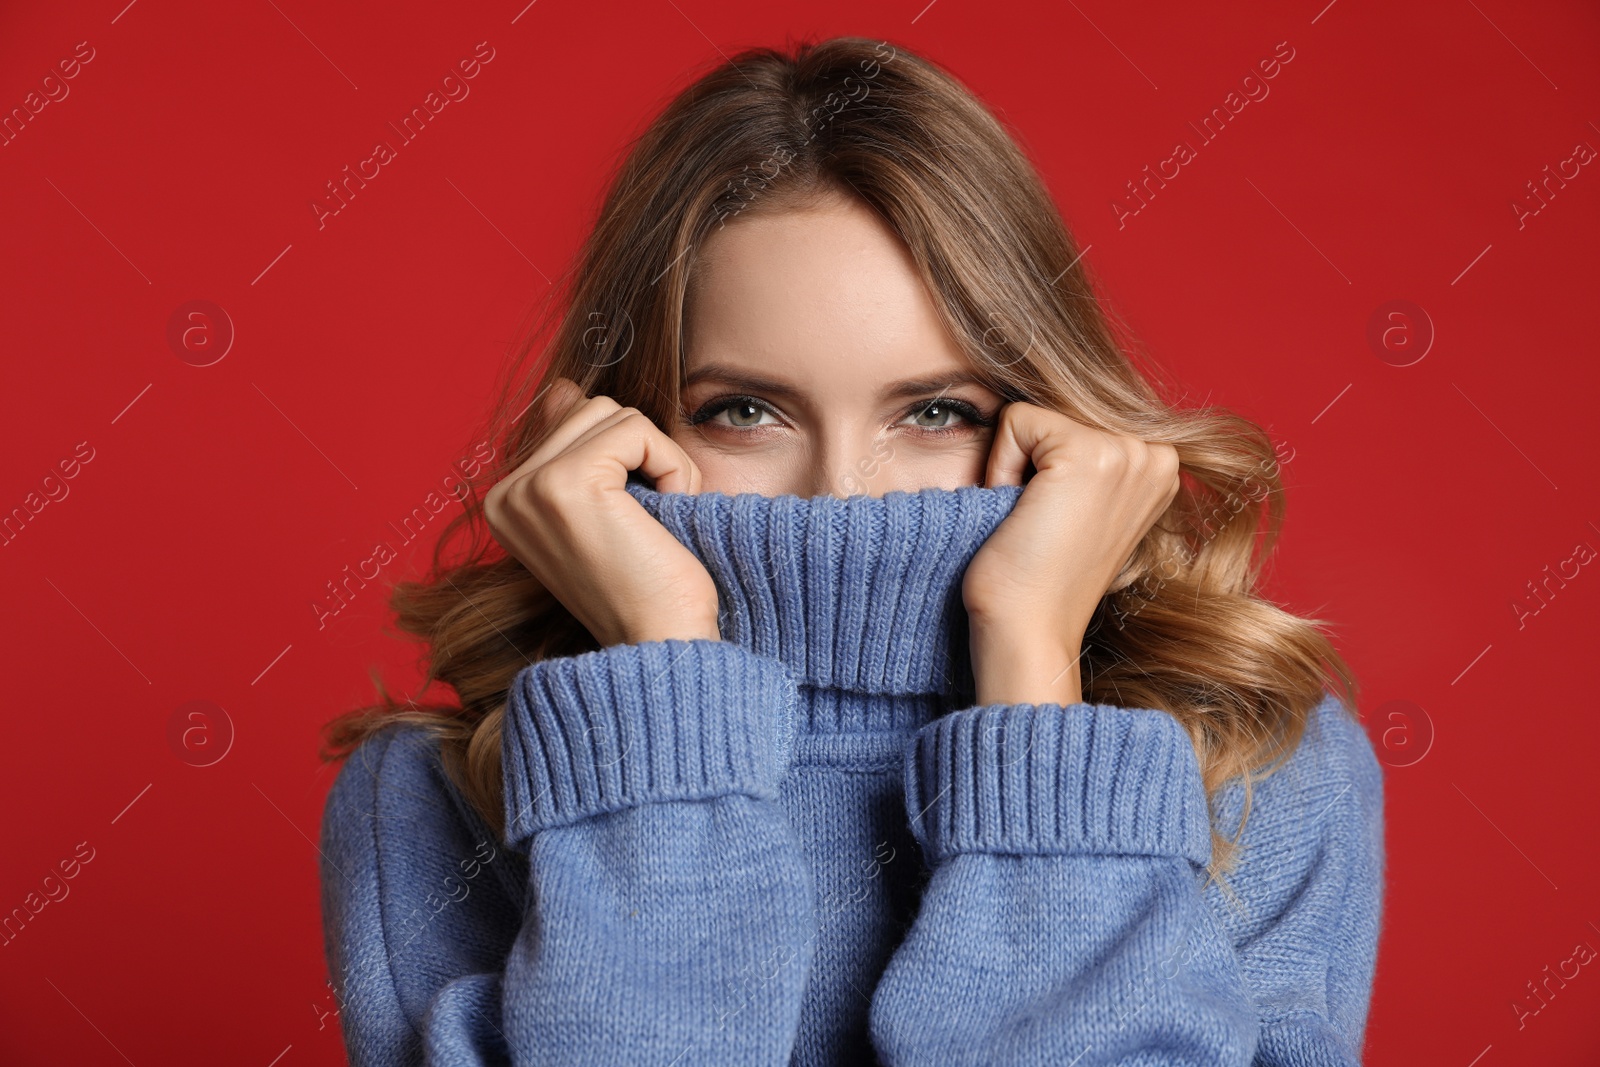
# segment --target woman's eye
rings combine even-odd
[[[750,398],[731,398],[713,401],[700,409],[690,420],[692,426],[713,420],[726,413],[728,418],[723,424],[739,429],[754,428],[765,424],[760,421],[763,414],[770,414],[770,409]]]
[[[993,425],[993,420],[984,417],[981,412],[967,402],[948,399],[931,399],[910,410],[899,425],[909,425],[930,435],[956,434]],[[737,430],[757,429],[781,424],[773,410],[764,403],[752,397],[728,397],[713,400],[704,405],[689,418],[691,426],[710,422]],[[765,421],[763,416],[774,416]]]
[[[908,417],[919,427],[932,430],[953,428],[949,417],[956,416],[970,423],[977,423],[981,421],[974,410],[965,404],[933,399],[913,411]]]
[[[741,427],[759,425],[762,416],[767,410],[759,405],[746,402],[735,402],[726,406],[723,411],[729,413],[729,420],[732,425]]]

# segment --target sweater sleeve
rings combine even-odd
[[[813,875],[776,797],[792,751],[797,694],[787,666],[724,641],[675,639],[609,648],[537,662],[518,673],[508,697],[501,743],[506,821],[504,847],[527,859],[525,902],[501,964],[441,975],[408,1000],[382,933],[381,913],[405,914],[429,887],[374,875],[332,879],[334,934],[342,933],[358,963],[344,968],[345,1004],[341,1017],[352,1063],[481,1065],[788,1064],[814,945]],[[428,841],[394,841],[389,848],[427,850]]]
[[[1211,851],[1208,805],[1193,744],[1178,719],[1163,711],[1081,703],[977,706],[945,715],[919,729],[907,745],[904,777],[910,825],[931,872],[919,914],[879,980],[869,1009],[872,1043],[885,1066],[1074,1064],[1341,1067],[1358,1065],[1376,950],[1382,859],[1381,775],[1364,732],[1352,725],[1339,758],[1301,761],[1285,786],[1256,801],[1281,808],[1254,818],[1282,840],[1266,844],[1275,869],[1258,881],[1273,913],[1253,916],[1244,952],[1201,886]]]

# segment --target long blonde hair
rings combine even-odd
[[[631,147],[572,269],[530,310],[522,341],[507,362],[483,439],[498,443],[492,460],[467,479],[462,509],[441,532],[426,580],[397,582],[389,595],[398,628],[424,641],[425,685],[449,684],[456,700],[433,704],[398,703],[374,674],[380,702],[347,712],[324,726],[323,760],[340,760],[372,733],[396,721],[423,724],[437,735],[447,773],[492,828],[504,833],[500,741],[506,698],[515,674],[536,660],[594,649],[595,639],[490,536],[482,508],[484,493],[523,462],[552,429],[534,402],[543,383],[559,375],[639,410],[666,429],[678,418],[684,305],[698,249],[709,234],[744,213],[779,212],[832,196],[855,196],[877,210],[908,247],[947,328],[1000,396],[1046,406],[1094,427],[1173,444],[1180,456],[1182,488],[1142,542],[1120,586],[1104,596],[1084,639],[1083,696],[1086,701],[1164,710],[1178,718],[1193,738],[1208,797],[1236,776],[1245,784],[1244,814],[1232,839],[1213,826],[1212,876],[1231,870],[1249,809],[1250,786],[1296,748],[1327,683],[1340,689],[1345,710],[1354,715],[1356,681],[1315,620],[1290,614],[1257,594],[1262,565],[1276,541],[1284,512],[1279,453],[1260,425],[1220,408],[1181,410],[1163,400],[1117,342],[1078,248],[1037,172],[997,119],[952,76],[897,44],[846,36],[782,50],[755,47],[715,66],[674,98]]]

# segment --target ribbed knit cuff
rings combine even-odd
[[[905,793],[912,829],[930,867],[959,852],[1182,856],[1203,866],[1211,856],[1209,812],[1194,745],[1178,720],[1164,711],[1081,703],[1067,705],[991,704],[946,714],[918,729],[907,744],[904,771]]]
[[[667,639],[605,648],[536,662],[517,673],[508,695],[502,742],[507,844],[516,847],[536,831],[645,803],[706,798],[737,793],[772,799],[793,751],[798,699],[796,681],[785,664],[726,641]]]

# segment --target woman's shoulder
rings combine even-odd
[[[486,840],[486,847],[498,847],[499,839],[446,772],[436,731],[411,721],[396,721],[374,731],[343,759],[330,789],[323,814],[324,831],[355,839],[371,839],[379,845],[399,839],[415,844],[418,833],[436,838]]]
[[[1269,772],[1252,780],[1247,810],[1244,784],[1235,778],[1219,791],[1213,809],[1218,829],[1230,838],[1239,832],[1240,817],[1245,815],[1238,862],[1227,880],[1248,904],[1246,910],[1228,909],[1237,938],[1259,932],[1306,894],[1313,882],[1332,878],[1342,881],[1345,891],[1327,898],[1353,905],[1364,900],[1374,905],[1381,897],[1384,860],[1384,770],[1364,725],[1341,698],[1327,690],[1309,714],[1302,737],[1292,753]]]
[[[435,732],[415,723],[394,723],[372,733],[345,758],[328,793],[321,827],[321,868],[324,920],[330,962],[345,971],[392,983],[398,1008],[415,1023],[444,982],[463,974],[495,970],[519,928],[527,859],[505,847],[446,775]]]
[[[1325,826],[1328,819],[1342,812],[1342,817],[1365,816],[1381,813],[1384,781],[1383,769],[1365,725],[1351,707],[1336,694],[1325,690],[1321,699],[1308,716],[1305,731],[1294,752],[1280,768],[1257,783],[1256,788],[1279,800],[1279,807],[1291,798],[1296,806],[1310,806],[1315,816],[1313,826]]]
[[[1252,775],[1249,822],[1275,811],[1294,810],[1294,821],[1309,833],[1326,816],[1353,806],[1382,808],[1383,770],[1365,726],[1344,700],[1326,689],[1307,715],[1304,730],[1291,752],[1266,769],[1259,769]],[[1245,783],[1237,777],[1230,780],[1218,791],[1215,812],[1237,819],[1245,797]],[[1333,807],[1329,806],[1348,797],[1351,803]],[[1307,808],[1317,818],[1306,820]]]
[[[444,771],[434,733],[420,724],[397,721],[377,729],[361,741],[340,763],[324,807],[324,823],[349,832],[364,831],[379,837],[387,836],[393,819],[450,803],[455,790]]]

